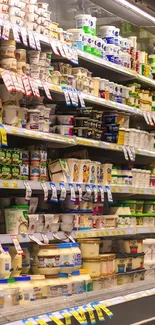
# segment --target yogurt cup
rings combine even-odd
[[[26,26],[29,30],[36,31],[37,27],[37,24],[33,22],[28,22],[30,21],[27,22],[26,20],[25,24],[25,28]]]
[[[86,33],[91,33],[90,24],[91,15],[83,14],[79,14],[81,15],[77,15],[75,16],[76,24],[76,28],[79,29],[84,29],[82,30]]]
[[[33,79],[39,79],[40,71],[40,66],[36,64],[31,64],[30,67],[30,74]]]
[[[114,44],[115,34],[115,26],[101,26],[100,28],[101,36],[104,40],[105,39],[107,44]]]
[[[28,51],[28,53],[29,61],[31,65],[35,65],[39,64],[40,52],[39,51],[35,51],[31,50],[33,51]]]
[[[28,6],[27,4],[26,10],[27,8],[27,13],[34,13],[32,14],[36,13],[37,15],[38,11],[38,6],[36,5],[29,4]]]
[[[28,117],[27,128],[30,129],[34,130],[38,130],[39,119],[40,115],[40,111],[36,109],[29,109],[28,112]]]
[[[84,34],[84,40],[83,45],[84,43],[83,50],[86,52],[91,53],[91,49],[92,35],[90,34]]]
[[[96,36],[96,23],[97,19],[98,18],[94,17],[91,16],[89,21],[90,27],[90,33],[93,35],[91,36]]]
[[[105,48],[105,52],[107,60],[111,62],[114,62],[114,51],[115,45],[113,44],[106,44]]]
[[[42,2],[38,2],[37,4],[39,9],[40,8],[41,8],[47,11],[48,10],[49,4],[47,3]]]
[[[15,48],[16,48],[14,44],[10,44],[6,43],[6,45],[1,45],[0,51],[1,59],[10,58],[15,59]]]
[[[82,159],[80,160],[79,161],[79,180],[78,178],[79,183],[89,183],[90,175],[90,160],[85,160],[87,159],[83,160]]]
[[[30,22],[34,22],[37,23],[38,21],[38,14],[34,13],[28,13],[26,16],[26,20]]]
[[[72,35],[73,45],[76,46],[79,50],[83,51],[84,43],[84,31],[80,29],[68,29],[67,32],[72,33],[73,37]]]
[[[30,166],[30,180],[35,181],[39,181],[40,175],[40,167],[38,166],[39,167],[35,166]]]

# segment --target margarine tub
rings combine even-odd
[[[38,275],[30,275],[32,286],[33,284],[33,292],[35,300],[42,299],[48,298],[47,297],[47,283],[45,279],[45,276],[44,275],[40,275],[36,274]]]
[[[52,297],[56,297],[61,295],[60,281],[58,275],[56,275],[50,276],[46,275],[46,282],[45,280],[47,287],[47,296],[48,298]]]
[[[58,251],[58,255],[60,255],[60,273],[71,273],[73,271],[74,265],[74,257],[72,249],[72,244],[70,243],[60,243],[62,244],[57,244]]]
[[[81,254],[82,252],[82,258],[91,258],[98,257],[99,255],[99,246],[101,242],[99,239],[79,239],[78,241],[80,244]]]
[[[83,268],[86,268],[87,269],[89,273],[91,278],[96,278],[100,276],[100,272],[101,268],[100,265],[101,259],[98,255],[98,257],[87,258],[83,258]]]
[[[20,305],[27,304],[35,300],[35,298],[33,288],[33,284],[32,284],[30,276],[21,276],[19,277],[14,277],[15,281],[17,285],[20,289]]]
[[[28,213],[29,207],[27,206],[14,206],[6,208],[5,209],[5,214],[6,232],[9,234],[26,234],[28,230]]]
[[[0,278],[2,279],[6,279],[10,277],[11,271],[11,257],[9,253],[9,249],[7,248],[3,248],[4,252],[2,250],[0,253]]]
[[[22,255],[17,253],[15,246],[9,246],[9,251],[11,258],[11,277],[18,276],[21,274],[22,268]]]
[[[132,256],[129,256],[129,254],[118,253],[117,255],[116,253],[115,267],[115,271],[116,273],[120,273],[131,272],[132,270]]]
[[[140,269],[144,269],[144,255],[146,254],[142,253],[138,253],[140,254],[132,254],[132,268],[133,270]]]
[[[51,275],[58,274],[58,273],[60,270],[60,253],[57,247],[58,246],[53,244],[51,245],[45,245],[39,246],[38,259],[38,269],[40,274],[47,275]]]
[[[84,282],[84,290],[85,292],[89,292],[93,291],[93,281],[92,281],[87,269],[80,269],[80,272],[81,278]]]

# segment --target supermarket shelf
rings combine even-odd
[[[57,143],[64,144],[65,147],[70,146],[76,145],[76,137],[66,136],[62,136],[58,134],[41,132],[37,131],[29,130],[22,128],[14,127],[7,125],[3,125],[7,133],[7,134],[24,137],[39,140],[51,142]]]
[[[129,79],[133,79],[138,81],[149,86],[150,87],[155,88],[155,80],[149,78],[139,74],[134,71],[131,70],[116,64],[105,60],[100,58],[98,58],[91,54],[78,50],[78,54],[79,58],[83,60],[88,61],[96,65],[101,66],[107,69],[111,70],[120,74],[120,75],[124,75],[128,77]]]
[[[114,193],[119,193],[135,195],[153,195],[154,197],[155,193],[155,188],[138,188],[130,186],[113,186],[112,184],[111,188],[111,192]]]

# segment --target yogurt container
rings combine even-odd
[[[101,26],[100,29],[101,33],[101,37],[106,40],[106,43],[109,44],[114,44],[115,38],[115,26]]]
[[[69,167],[69,173],[70,177],[69,182],[77,182],[79,177],[79,161],[80,160],[76,159],[72,158],[74,159],[66,159],[67,163]]]
[[[91,16],[89,21],[90,27],[90,32],[92,35],[93,36],[97,35],[96,34],[96,23],[97,19],[98,18],[94,17]]]
[[[30,180],[35,181],[39,181],[40,177],[40,167],[38,166],[39,167],[35,166],[30,166]]]
[[[66,31],[69,32],[73,34],[72,38],[73,40],[73,45],[77,47],[79,50],[83,51],[84,39],[84,31],[80,29],[70,29]]]
[[[27,128],[30,129],[34,130],[38,130],[39,121],[40,111],[36,109],[29,109],[28,112],[28,117]]]
[[[77,15],[75,16],[76,24],[76,28],[79,29],[83,29],[83,30],[86,34],[89,33],[87,34],[91,33],[90,23],[91,15],[83,14],[79,14],[81,15]]]
[[[14,105],[4,105],[3,108],[3,120],[4,124],[12,125],[14,126],[18,126],[18,122],[19,122],[18,116],[20,108],[18,106]]]
[[[79,177],[78,181],[81,183],[87,183],[89,182],[90,174],[90,160],[81,160],[83,159],[79,160]]]
[[[1,56],[1,59],[10,58],[15,59],[15,44],[8,44],[8,41],[6,44],[1,46],[0,52]]]

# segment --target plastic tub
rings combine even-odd
[[[79,239],[78,242],[79,242],[82,255],[83,258],[91,258],[98,257],[99,255],[99,246],[101,241],[98,239]]]
[[[39,246],[38,259],[38,269],[40,274],[47,275],[51,275],[58,274],[58,273],[60,270],[60,256],[59,251],[56,245],[42,245],[44,246]]]
[[[72,33],[73,45],[77,47],[78,49],[83,51],[84,38],[84,34],[83,30],[77,29],[70,29],[66,31]]]
[[[79,160],[79,177],[78,181],[81,183],[87,183],[89,182],[90,174],[90,160],[85,160],[87,159],[83,160],[81,160],[83,159]]]
[[[91,258],[83,258],[83,268],[87,269],[89,274],[91,278],[96,278],[100,276],[100,272],[101,266],[100,268],[101,258],[99,257],[93,257]]]
[[[28,230],[28,211],[29,207],[27,206],[13,206],[11,207],[5,208],[5,216],[6,228],[6,232],[9,234],[26,234]]]
[[[28,117],[27,128],[33,130],[38,130],[39,124],[40,111],[36,109],[29,109],[28,112]]]
[[[72,158],[74,159],[66,159],[67,163],[69,167],[69,173],[70,177],[69,178],[69,182],[77,182],[79,177],[79,160],[77,159]]]
[[[71,232],[73,229],[73,224],[71,223],[62,222],[60,225],[61,230],[65,232]]]
[[[22,268],[22,255],[17,253],[15,246],[9,246],[9,251],[11,258],[11,277],[18,276],[21,274]]]
[[[91,15],[83,14],[79,14],[81,15],[77,15],[75,16],[76,24],[76,28],[79,29],[84,29],[82,30],[86,33],[90,33],[91,32],[90,27],[90,23]]]
[[[140,213],[138,212],[142,213],[143,211],[143,209],[144,201],[136,200],[136,213]]]
[[[18,125],[18,116],[20,108],[19,106],[13,105],[4,105],[3,108],[3,121],[4,123],[9,125],[16,126]]]
[[[74,263],[74,258],[72,250],[72,245],[69,243],[64,243],[62,244],[57,244],[58,251],[60,256],[60,272],[67,273],[71,273],[73,271]]]

